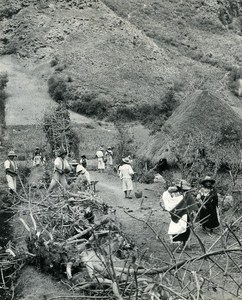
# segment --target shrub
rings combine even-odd
[[[141,176],[140,179],[139,179],[141,183],[144,183],[149,184],[154,183],[155,174],[154,171],[146,171],[148,172],[144,172]]]
[[[59,62],[57,57],[55,57],[51,60],[50,65],[52,67],[53,67],[57,65],[58,63]]]
[[[107,117],[109,113],[110,105],[108,101],[104,99],[99,99],[97,98],[97,94],[93,93],[89,93],[91,94],[86,94],[82,96],[80,100],[72,103],[71,108],[74,111],[78,113],[87,115],[88,116],[96,116],[101,119]]]
[[[48,91],[50,95],[52,98],[53,99],[59,103],[65,101],[66,101],[67,91],[67,86],[65,80],[62,78],[53,76],[49,78],[48,83]]]

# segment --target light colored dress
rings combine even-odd
[[[104,157],[103,151],[99,150],[96,152],[96,156],[98,160],[98,170],[104,170],[105,168]]]

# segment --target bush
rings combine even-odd
[[[80,114],[84,114],[88,116],[96,116],[101,119],[107,117],[109,113],[110,105],[105,99],[98,99],[96,94],[95,93],[91,93],[89,94],[83,95],[79,101],[72,102],[71,109],[74,111]]]
[[[143,183],[149,184],[154,183],[155,174],[154,171],[149,171],[144,173],[140,176],[139,180],[142,184]]]
[[[58,103],[62,102],[65,102],[67,97],[67,86],[65,80],[62,78],[53,76],[49,78],[48,83],[48,91],[52,99],[58,102]]]

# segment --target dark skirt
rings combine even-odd
[[[217,210],[215,205],[209,204],[211,205],[206,205],[206,208],[202,208],[200,212],[200,221],[202,225],[202,226],[205,230],[206,228],[211,229],[215,228],[219,226],[219,222],[218,217]]]
[[[190,235],[191,230],[190,229],[188,225],[186,231],[178,235],[172,235],[172,241],[175,242],[186,242],[188,239]]]

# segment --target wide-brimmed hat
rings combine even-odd
[[[70,163],[70,165],[78,165],[80,163],[76,162],[78,161],[74,159],[74,161],[73,159]]]
[[[185,190],[190,190],[191,188],[190,184],[185,180],[179,180],[176,184],[176,186],[182,190],[187,191]]]
[[[13,156],[17,156],[15,152],[13,150],[9,151],[8,156],[8,157]]]
[[[85,158],[86,160],[86,155],[82,155],[81,158]]]
[[[64,148],[60,148],[58,151],[58,156],[60,156],[64,154],[65,154],[66,156],[67,152]]]
[[[122,157],[122,161],[125,163],[126,163],[130,164],[131,162],[131,160],[127,157],[123,158]]]
[[[202,184],[202,185],[207,182],[211,182],[212,185],[213,183],[214,185],[215,181],[211,176],[205,176],[205,178],[199,182]]]

